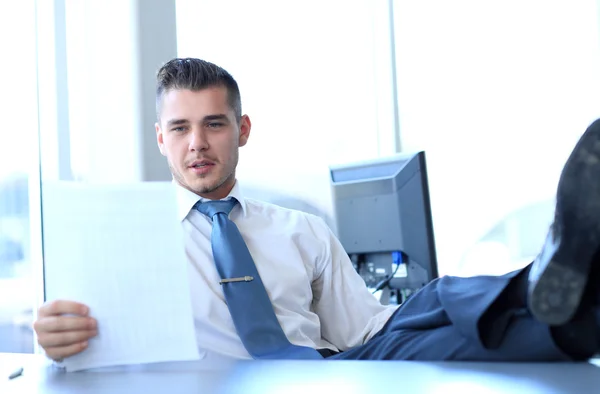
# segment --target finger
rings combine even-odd
[[[46,349],[46,355],[50,358],[56,361],[61,361],[65,358],[79,353],[87,348],[89,342],[85,341],[83,342],[76,343],[68,346],[56,347]]]
[[[49,316],[37,320],[33,325],[34,328],[38,335],[43,332],[58,332],[69,331],[92,330],[97,328],[97,321],[90,317],[68,316]]]
[[[72,314],[84,316],[87,316],[89,312],[89,308],[85,305],[77,302],[72,301],[60,300],[55,300],[46,303],[38,309],[38,317],[41,318],[49,316],[65,314]]]
[[[57,347],[69,346],[81,342],[85,341],[97,335],[97,331],[93,330],[85,330],[81,331],[75,331],[55,333],[43,333],[38,336],[38,343],[45,349]]]

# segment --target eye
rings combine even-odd
[[[186,127],[182,126],[178,126],[180,127],[176,127],[171,130],[177,132],[182,132],[186,130]]]
[[[208,129],[209,128],[219,128],[223,126],[223,123],[217,122],[211,122],[207,124]]]

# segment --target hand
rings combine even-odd
[[[38,319],[33,323],[33,327],[37,335],[39,344],[44,350],[48,357],[56,361],[60,361],[65,358],[81,352],[87,348],[89,339],[97,335],[97,321],[89,316],[89,308],[85,305],[71,301],[57,300],[46,303],[38,309]]]

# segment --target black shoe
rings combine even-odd
[[[533,264],[529,275],[528,294],[528,308],[535,318],[549,325],[562,325],[571,320],[580,306],[596,253],[600,248],[600,118],[589,126],[573,150],[563,169],[557,189],[555,218],[542,251]]]

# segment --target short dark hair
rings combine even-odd
[[[212,63],[196,58],[176,58],[171,60],[162,66],[157,73],[156,104],[157,119],[160,119],[160,115],[161,103],[163,95],[170,90],[175,89],[188,89],[194,91],[198,91],[207,88],[217,86],[221,86],[227,88],[228,100],[229,105],[233,110],[238,122],[241,118],[241,98],[237,82],[226,70]]]

